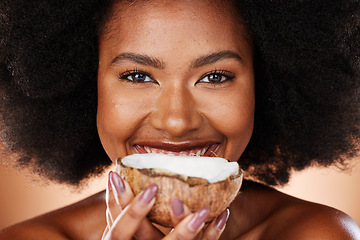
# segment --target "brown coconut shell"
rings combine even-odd
[[[243,174],[241,169],[239,169],[239,174],[232,176],[225,180],[213,183],[209,183],[206,179],[185,176],[153,169],[138,169],[125,166],[121,163],[121,159],[118,159],[117,170],[121,177],[129,183],[135,195],[137,195],[149,185],[154,184],[158,185],[158,191],[155,204],[147,217],[153,222],[165,227],[173,227],[170,213],[171,211],[171,202],[174,197],[178,197],[183,204],[185,204],[192,213],[202,208],[209,208],[209,215],[206,221],[210,222],[229,206],[238,194],[243,180]]]

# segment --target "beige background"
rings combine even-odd
[[[0,229],[15,223],[72,203],[101,190],[106,184],[106,177],[105,175],[91,181],[80,189],[71,188],[57,184],[41,181],[25,171],[21,171],[5,165],[0,165]],[[360,224],[360,193],[359,189],[360,177],[360,166],[359,164],[352,168],[351,172],[340,172],[335,169],[308,169],[302,172],[294,174],[290,183],[279,190],[301,198],[325,204],[339,209],[347,213],[354,218],[358,225]]]

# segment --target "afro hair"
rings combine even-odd
[[[238,7],[254,42],[256,99],[255,124],[253,136],[239,163],[248,173],[250,178],[272,185],[283,184],[288,181],[291,170],[301,170],[312,165],[326,166],[345,163],[346,159],[354,158],[358,152],[360,105],[360,2],[356,0],[276,0],[272,1],[254,0],[238,0]],[[111,163],[104,151],[98,137],[96,127],[97,85],[97,47],[98,29],[102,27],[111,3],[97,0],[66,0],[62,1],[46,0],[25,1],[21,0],[3,0],[0,4],[0,88],[1,95],[0,114],[3,127],[2,136],[9,149],[21,153],[18,163],[32,166],[53,180],[77,185],[81,180],[98,173]]]

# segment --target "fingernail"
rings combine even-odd
[[[146,188],[141,194],[139,198],[141,202],[145,204],[149,204],[153,198],[154,198],[157,193],[157,190],[158,188],[156,184],[152,184]]]
[[[189,227],[194,231],[197,231],[204,222],[205,224],[205,220],[207,219],[209,212],[209,210],[207,209],[201,209],[197,211],[192,218],[189,223]]]
[[[182,202],[180,201],[178,197],[177,197],[173,198],[173,199],[171,203],[171,207],[175,217],[177,218],[181,218],[183,216],[184,210]]]
[[[219,230],[220,231],[224,228],[229,216],[229,213],[230,215],[229,209],[227,209],[223,211],[216,219],[214,225],[215,223],[215,228]]]
[[[111,182],[118,194],[124,193],[125,191],[125,185],[123,181],[120,176],[116,173],[114,172],[110,172],[110,180]]]

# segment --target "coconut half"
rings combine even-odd
[[[162,154],[150,153],[148,154],[136,154],[127,156],[117,161],[117,171],[123,179],[129,183],[135,195],[137,195],[151,184],[157,184],[158,188],[158,192],[156,196],[156,202],[148,216],[151,221],[166,227],[173,227],[170,214],[171,210],[171,202],[174,197],[178,197],[182,203],[186,205],[193,213],[202,208],[206,208],[210,210],[207,222],[211,221],[230,205],[237,195],[242,184],[243,174],[239,166],[236,162],[230,162],[226,159],[215,157],[175,156]]]

